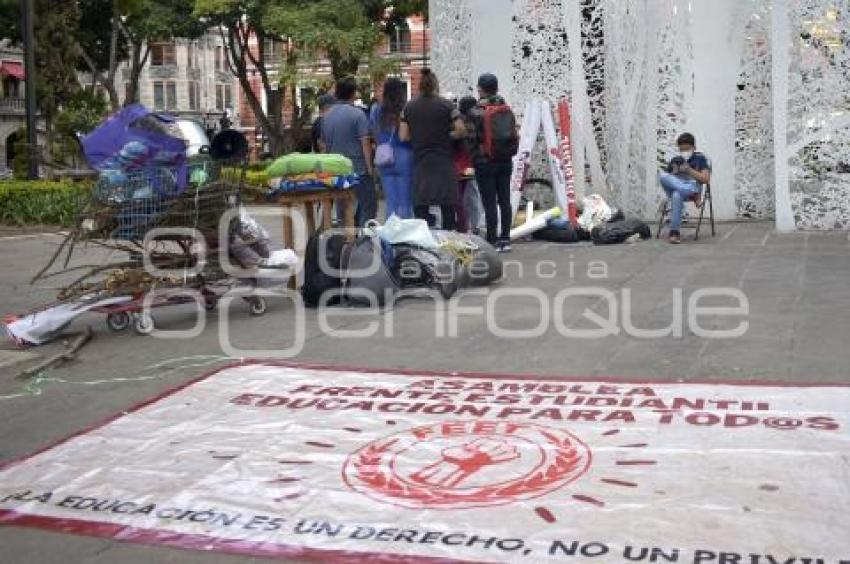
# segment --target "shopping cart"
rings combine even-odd
[[[256,316],[265,314],[268,305],[262,297],[253,295],[252,279],[232,277],[228,264],[245,269],[230,252],[233,245],[251,244],[239,239],[240,199],[245,173],[244,152],[230,150],[230,158],[213,159],[210,155],[200,155],[182,168],[161,167],[103,173],[89,196],[79,203],[76,226],[71,235],[75,242],[89,242],[126,253],[127,260],[97,269],[97,277],[83,277],[61,291],[59,296],[62,301],[94,296],[107,298],[126,297],[124,301],[91,309],[106,315],[107,328],[121,332],[131,327],[139,334],[149,334],[155,330],[151,309],[197,303],[211,311],[225,295],[241,297],[248,303],[250,313]]]

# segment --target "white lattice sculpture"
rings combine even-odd
[[[493,70],[493,58],[478,56],[509,40],[511,48],[497,64],[509,101],[520,109],[531,96],[569,97],[574,112],[573,141],[579,192],[601,192],[625,210],[650,217],[661,195],[655,180],[658,164],[672,148],[677,134],[689,129],[707,143],[700,146],[713,157],[717,210],[720,218],[781,216],[790,207],[792,228],[849,228],[850,220],[850,0],[598,0],[430,0],[435,69],[452,92],[469,92],[476,73]],[[504,17],[512,36],[494,35],[489,28],[493,17]],[[488,25],[479,27],[473,14],[488,13]],[[775,137],[773,127],[787,123],[787,131]]]

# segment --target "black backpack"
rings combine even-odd
[[[306,248],[304,264],[304,282],[301,292],[306,307],[318,307],[321,302],[322,295],[329,290],[341,288],[342,283],[340,273],[348,244],[344,235],[319,231],[310,237]],[[341,300],[341,296],[337,295],[327,301],[325,305],[337,305]],[[320,253],[324,254],[324,261],[320,260]]]
[[[517,154],[519,147],[519,136],[517,130],[517,122],[516,117],[509,105],[504,104],[489,104],[484,106],[482,119],[483,125],[483,135],[482,150],[489,160],[495,162],[509,161]]]

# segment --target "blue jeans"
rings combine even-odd
[[[678,232],[681,226],[684,207],[684,203],[695,195],[699,193],[699,187],[695,179],[690,179],[687,180],[663,171],[659,173],[659,181],[670,201],[671,212],[670,217],[670,232]]]
[[[366,222],[377,217],[377,199],[373,180],[371,176],[367,174],[361,174],[359,177],[359,183],[353,186],[357,202],[355,215],[356,227],[363,227]],[[337,215],[338,222],[344,222],[344,209],[345,203],[339,200],[336,205]]]
[[[408,219],[413,217],[412,191],[413,161],[413,153],[411,149],[403,147],[394,147],[395,162],[393,166],[378,168],[386,200],[386,218],[395,215],[402,219]]]

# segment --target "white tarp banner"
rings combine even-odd
[[[0,470],[0,522],[139,541],[252,554],[333,559],[381,554],[386,559],[443,558],[480,561],[673,562],[733,564],[848,564],[850,554],[850,387],[820,386],[600,382],[487,375],[418,375],[248,364],[223,370]]]

